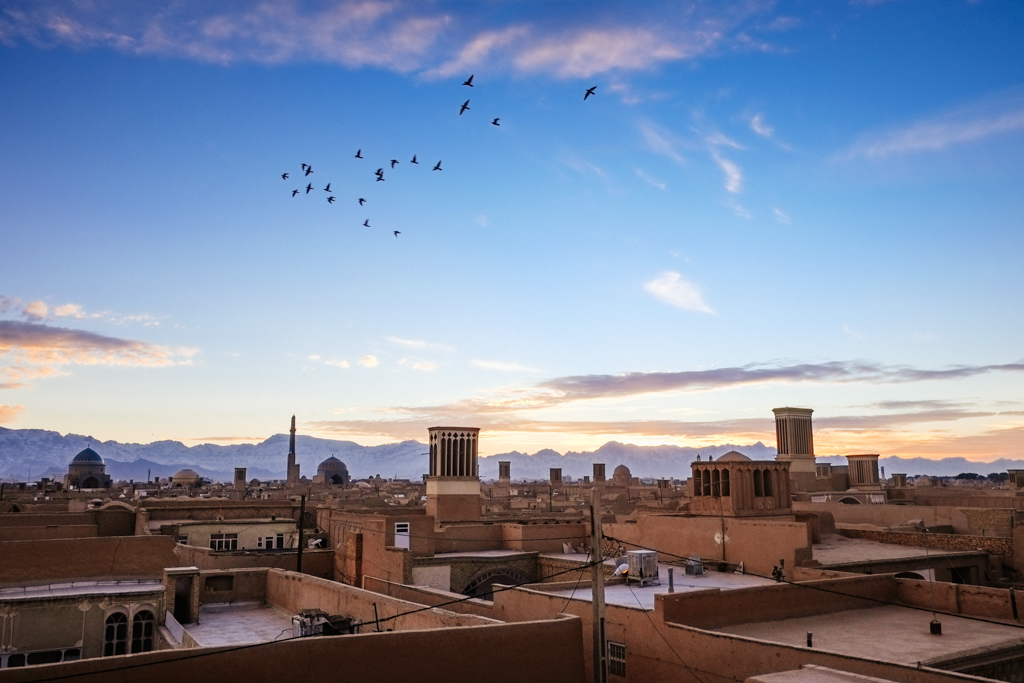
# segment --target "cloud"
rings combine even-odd
[[[672,306],[682,309],[714,314],[713,310],[705,303],[699,289],[693,284],[683,279],[679,273],[670,271],[664,273],[646,284],[644,288],[657,299]]]
[[[438,364],[433,362],[425,361],[414,361],[411,366],[415,370],[428,372],[436,370],[438,368]]]
[[[865,337],[865,335],[853,329],[847,323],[843,323],[843,332],[847,335],[855,338],[863,340]]]
[[[912,153],[942,151],[949,147],[975,142],[991,137],[1024,130],[1024,92],[1014,91],[988,98],[982,102],[931,118],[922,120],[900,129],[866,135],[836,158],[841,159],[862,158],[872,160]]]
[[[490,30],[482,32],[470,39],[460,50],[456,57],[433,69],[427,71],[425,76],[442,78],[464,73],[484,64],[496,49],[505,48],[521,41],[529,35],[531,31],[529,27],[524,25],[517,25],[498,30]]]
[[[930,400],[898,400],[882,401],[874,403],[869,406],[888,410],[924,409],[925,410],[955,408],[963,407],[966,404],[942,400],[928,399]]]
[[[60,318],[72,318],[77,320],[92,319],[102,319],[119,325],[129,322],[142,322],[146,327],[159,325],[159,321],[153,316],[148,314],[126,315],[116,314],[109,311],[97,312],[86,312],[81,305],[70,303],[51,307],[45,302],[41,300],[34,300],[22,306],[22,299],[12,298],[0,295],[0,314],[13,310],[17,311],[26,319],[32,322],[40,322]]]
[[[0,321],[0,385],[10,389],[12,384],[33,378],[64,374],[63,367],[70,365],[101,365],[147,367],[161,367],[191,363],[197,349],[165,347],[142,342],[111,337],[90,332],[30,322]]]
[[[773,214],[778,222],[785,225],[790,225],[792,221],[789,215],[788,215],[776,206],[773,210]]]
[[[759,135],[767,138],[771,138],[775,130],[765,122],[762,114],[755,114],[750,121],[750,127],[752,131]]]
[[[24,410],[24,406],[20,405],[6,405],[0,404],[0,424],[6,424],[12,422],[19,417]]]
[[[663,191],[667,188],[664,182],[657,180],[649,175],[641,169],[637,168],[635,171],[638,177],[647,183],[658,189]]]
[[[16,298],[11,298],[0,294],[0,315],[21,306],[21,300]]]
[[[510,373],[523,372],[537,372],[538,370],[534,368],[514,363],[500,361],[472,360],[471,365],[484,369]]]
[[[425,350],[427,349],[445,351],[451,351],[454,349],[449,345],[440,343],[430,342],[424,340],[406,339],[393,336],[389,336],[385,339],[390,343],[404,348],[420,350]]]
[[[375,356],[371,355],[367,355],[359,360],[359,363],[365,367],[370,368],[374,368],[379,364],[379,360]]]
[[[741,218],[748,219],[752,219],[752,214],[741,204],[733,198],[729,197],[724,203],[724,205],[731,209],[734,214],[735,215]]]
[[[313,354],[308,356],[309,361],[310,360],[317,361],[321,360],[321,356],[317,354]]]
[[[339,359],[335,360],[328,360],[324,361],[324,364],[345,369],[351,367],[347,360]],[[371,356],[367,358],[372,358]]]
[[[46,319],[48,312],[48,307],[46,303],[40,300],[35,300],[30,302],[23,308],[22,313],[27,320],[35,322]]]
[[[712,158],[725,175],[725,188],[729,193],[742,193],[743,177],[742,172],[738,165],[721,155],[719,151],[713,147],[710,152]]]
[[[608,174],[599,166],[572,154],[563,157],[561,161],[567,167],[579,173],[593,173],[606,182],[609,178]]]
[[[651,150],[680,164],[684,162],[684,158],[679,150],[683,145],[682,141],[673,134],[649,121],[641,121],[638,127],[640,132],[646,143]]]

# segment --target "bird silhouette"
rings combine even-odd
[[[498,123],[500,119],[499,118],[495,118],[492,122],[492,125],[501,127],[500,126],[500,124]]]
[[[292,191],[292,195],[293,197],[297,195],[300,192],[298,191],[300,190],[296,189]]]
[[[390,163],[391,163],[391,167],[392,169],[399,163],[398,160],[392,159]]]
[[[356,154],[355,157],[356,158],[362,159],[363,158],[361,154],[361,149],[359,149]]]
[[[472,74],[463,84],[465,86],[473,87],[473,82],[472,84],[473,76]]]
[[[363,225],[366,227],[370,227],[369,219],[367,219],[364,223]]]
[[[396,238],[398,238],[396,237],[402,233],[399,231],[393,231]]]
[[[378,177],[383,176],[383,168],[378,168],[375,172],[375,173]]]
[[[441,162],[439,159],[439,161],[432,170],[436,171],[440,171],[442,170],[441,166]]]
[[[417,158],[416,155],[414,155],[411,161],[412,164],[418,164]]]
[[[313,173],[313,169],[311,165],[306,167],[305,174],[307,176],[312,173]]]
[[[360,198],[359,197],[358,202],[360,205],[360,206],[364,205],[366,200],[364,198]]]
[[[595,94],[596,86],[595,86],[586,90],[585,97],[584,95],[584,100],[585,100],[590,96]]]
[[[470,100],[468,100],[461,106],[459,114],[461,116],[466,110],[470,109],[468,105],[469,105]]]
[[[303,164],[302,162],[301,167],[304,172],[308,167],[308,165],[304,163]]]
[[[334,204],[335,198],[334,196],[329,196],[327,199],[328,203]]]
[[[313,188],[312,184],[311,183],[307,185],[306,190],[307,195]]]
[[[328,192],[332,191],[330,189],[331,183],[328,183],[326,187],[325,186],[324,191]]]
[[[288,180],[287,179],[289,178],[289,174],[288,173],[284,173],[281,175],[282,179]]]

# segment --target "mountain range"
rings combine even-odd
[[[0,427],[0,478],[17,481],[36,480],[45,476],[61,481],[73,456],[90,446],[106,460],[107,472],[116,480],[145,480],[149,477],[169,477],[182,468],[191,468],[210,479],[230,482],[235,467],[246,467],[248,479],[278,479],[284,477],[290,438],[285,433],[272,436],[260,443],[227,445],[203,444],[190,447],[171,440],[142,444],[103,441],[87,436],[34,429],[13,430]],[[626,465],[635,478],[688,478],[691,462],[737,450],[755,460],[775,459],[776,449],[759,442],[747,445],[728,444],[698,448],[670,445],[646,446],[609,442],[594,451],[560,453],[547,448],[532,454],[512,452],[480,457],[479,469],[482,480],[497,478],[498,460],[510,461],[512,479],[548,479],[550,467],[562,467],[563,477],[578,478],[592,473],[592,463],[605,463],[609,479],[618,465]],[[320,462],[333,455],[343,461],[354,479],[376,476],[419,479],[428,469],[427,444],[412,440],[376,446],[300,435],[296,437],[296,459],[304,476],[313,477]],[[887,474],[951,476],[968,471],[984,475],[1009,469],[1024,469],[1024,461],[1003,459],[990,462],[976,462],[957,457],[938,460],[892,456],[878,459]],[[843,456],[818,457],[818,461],[842,465],[847,463]]]

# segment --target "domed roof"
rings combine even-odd
[[[726,453],[719,457],[718,462],[750,462],[751,460],[749,457],[737,451],[733,450]]]
[[[92,449],[88,447],[79,453],[73,458],[72,463],[97,463],[102,464],[103,460],[101,456]]]
[[[326,472],[344,471],[347,472],[347,466],[337,458],[333,456],[331,456],[320,463],[317,469],[318,474]]]
[[[173,475],[172,480],[176,481],[193,480],[201,479],[201,476],[195,471],[186,467]]]
[[[626,465],[622,464],[615,468],[613,472],[613,476],[619,476],[619,475],[628,477],[631,476],[631,471]]]

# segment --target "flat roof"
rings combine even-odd
[[[975,555],[979,551],[947,551],[931,548],[881,543],[867,539],[853,538],[830,534],[822,537],[822,542],[812,545],[813,559],[818,561],[824,568],[831,565],[876,561]]]
[[[693,576],[685,574],[684,567],[659,563],[659,573],[660,585],[641,585],[635,582],[605,585],[605,603],[629,607],[640,607],[651,611],[654,607],[655,595],[669,593],[668,571],[670,567],[674,570],[674,592],[678,593],[713,588],[728,590],[775,584],[773,580],[752,575],[710,570],[705,564],[705,574]],[[565,597],[572,597],[589,602],[591,598],[591,591],[589,587],[578,589],[545,590],[543,584],[530,584],[530,588]]]
[[[886,605],[784,620],[739,624],[721,628],[716,631],[787,645],[805,647],[808,632],[812,633],[813,649],[840,654],[911,665],[939,658],[947,658],[968,650],[1024,643],[1024,629],[1006,624],[979,621],[941,614],[937,617],[941,623],[941,635],[931,635],[929,626],[933,613],[896,605]]]
[[[533,555],[535,552],[501,549],[487,550],[461,552],[439,553],[435,553],[433,557],[438,558],[473,557],[506,557],[526,555]]]
[[[57,598],[90,595],[120,595],[142,593],[162,592],[164,588],[162,580],[155,579],[151,580],[119,580],[97,581],[81,581],[0,588],[0,601],[33,600],[43,598]]]
[[[208,603],[200,607],[199,622],[183,626],[202,646],[211,646],[245,644],[267,642],[291,637],[291,615],[281,611],[264,603],[246,602],[233,604],[221,603]]]

